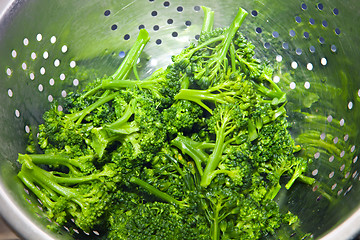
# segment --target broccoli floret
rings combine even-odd
[[[271,190],[268,191],[267,198],[273,199],[277,194],[281,188],[280,179],[283,175],[292,176],[292,178],[286,186],[288,190],[296,179],[300,177],[307,170],[308,160],[300,157],[297,157],[293,154],[299,150],[287,129],[288,123],[284,117],[278,119],[271,124],[264,125],[259,132],[259,137],[256,143],[253,147],[253,150],[257,153],[253,157],[257,161],[255,166],[259,166],[259,171],[267,174],[267,178],[272,185]],[[309,178],[305,177],[309,181],[307,181],[310,185],[314,182]]]
[[[211,85],[224,79],[227,72],[228,59],[227,56],[229,49],[235,35],[248,13],[243,9],[240,8],[230,27],[225,29],[216,29],[211,32],[211,16],[205,18],[205,20],[210,19],[210,24],[204,22],[204,29],[206,29],[202,36],[201,40],[197,46],[193,45],[188,48],[176,57],[172,57],[174,62],[185,62],[186,65],[189,65],[191,60],[191,72],[189,77],[193,78],[193,84],[197,84],[202,89],[206,89]],[[211,13],[211,11],[207,11]]]
[[[65,114],[61,110],[60,112],[55,105],[43,115],[44,124],[39,125],[38,143],[41,149],[45,151],[56,151],[59,149],[76,154],[81,153],[81,154],[87,152],[87,148],[84,137],[82,133],[85,132],[82,126],[68,125],[64,127],[62,120]]]
[[[203,111],[200,106],[192,102],[184,100],[179,100],[169,107],[162,112],[163,122],[167,129],[168,133],[176,136],[180,132],[189,133],[194,132],[198,129],[203,125]]]
[[[87,143],[93,148],[100,158],[103,156],[105,150],[108,145],[115,141],[120,141],[124,139],[126,135],[130,135],[131,134],[139,131],[139,128],[135,121],[129,121],[135,112],[135,108],[136,100],[132,99],[126,106],[121,116],[117,120],[110,124],[104,125],[100,127],[94,128],[91,129],[89,139],[87,139]]]
[[[117,209],[110,218],[111,229],[112,229],[106,239],[138,239],[147,240],[152,239],[156,240],[167,239],[169,240],[192,239],[210,240],[208,229],[203,227],[207,225],[205,218],[188,211],[184,211],[175,207],[175,206],[167,203],[156,202],[152,203],[140,203],[134,208],[128,211]]]

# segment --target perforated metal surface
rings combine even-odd
[[[82,87],[87,81],[114,71],[124,57],[141,28],[148,29],[151,38],[138,64],[142,76],[147,76],[159,67],[163,67],[171,62],[171,56],[197,39],[201,27],[203,14],[200,5],[206,5],[215,10],[215,27],[228,25],[239,7],[243,7],[250,13],[240,30],[253,42],[257,49],[257,57],[268,59],[276,69],[273,80],[284,87],[290,97],[289,106],[301,106],[304,112],[315,113],[322,116],[313,123],[307,120],[292,122],[294,138],[303,131],[312,130],[318,137],[317,145],[313,146],[313,161],[309,173],[323,185],[312,188],[298,184],[291,191],[282,193],[279,201],[282,206],[294,211],[302,220],[304,229],[318,238],[346,219],[359,207],[360,197],[359,180],[359,152],[360,138],[358,124],[360,120],[360,70],[357,66],[360,54],[357,44],[360,36],[356,23],[360,15],[357,1],[318,1],[308,0],[287,2],[283,1],[175,1],[144,0],[134,1],[107,0],[99,1],[60,1],[35,0],[31,1],[6,1],[13,4],[0,19],[0,125],[5,127],[0,128],[0,209],[2,213],[20,234],[29,239],[67,238],[66,228],[60,237],[48,232],[44,226],[49,222],[43,217],[41,204],[19,184],[13,184],[18,166],[15,162],[18,152],[24,152],[26,141],[25,135],[41,121],[41,115],[54,101],[58,101],[61,110],[61,99],[71,91]],[[354,224],[359,218],[355,212],[353,222],[345,224],[345,231],[338,228],[340,236],[352,237],[360,228],[360,224]],[[320,189],[324,190],[335,199],[331,204]],[[290,99],[296,93],[300,93],[304,98]],[[332,151],[325,151],[323,145],[331,146]],[[88,234],[93,237],[99,235],[96,231]],[[23,227],[28,226],[29,232]]]

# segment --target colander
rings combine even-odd
[[[228,26],[240,6],[250,12],[240,30],[256,47],[257,57],[268,60],[275,68],[274,80],[282,85],[288,96],[302,96],[289,101],[289,106],[300,106],[305,117],[295,121],[289,114],[294,137],[303,132],[310,131],[317,135],[311,149],[313,162],[310,166],[308,175],[313,176],[320,184],[313,187],[298,184],[279,198],[279,203],[300,217],[302,230],[311,233],[311,237],[318,239],[354,239],[360,230],[360,168],[358,159],[360,152],[360,96],[359,39],[360,2],[355,0],[342,1],[338,0],[223,0],[219,1],[201,0],[76,0],[0,0],[0,198],[0,213],[19,236],[25,239],[91,239],[102,238],[96,230],[89,233],[67,227],[55,234],[45,227],[51,222],[44,215],[42,205],[16,178],[19,167],[16,161],[18,153],[24,153],[27,141],[26,136],[41,120],[42,115],[55,100],[59,103],[58,108],[62,109],[61,102],[68,92],[80,89],[90,80],[116,70],[132,44],[141,28],[147,29],[151,38],[138,64],[141,77],[149,75],[156,69],[171,63],[171,56],[178,53],[191,42],[195,42],[201,29],[203,14],[200,6],[205,5],[215,10],[215,27]],[[289,234],[289,239],[298,239],[297,235]]]

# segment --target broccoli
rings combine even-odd
[[[212,114],[212,108],[204,103],[211,103],[238,103],[243,110],[245,110],[251,106],[255,101],[255,95],[253,90],[249,82],[236,79],[236,81],[228,81],[220,83],[219,84],[204,90],[194,89],[181,89],[177,95],[175,95],[175,99],[192,101],[198,104],[210,113]]]
[[[215,176],[217,172],[214,171],[218,168],[218,166],[222,159],[224,149],[235,140],[233,137],[229,138],[229,137],[237,127],[236,124],[237,113],[240,111],[238,105],[229,104],[224,105],[220,105],[214,110],[216,111],[213,116],[209,120],[209,125],[210,131],[214,132],[216,136],[215,144],[213,150],[213,151],[207,160],[206,166],[203,174],[200,183],[202,187],[207,187]]]
[[[156,99],[166,106],[172,103],[174,96],[179,90],[182,82],[178,80],[180,68],[178,69],[173,65],[164,70],[160,69],[156,71],[149,77],[147,79],[139,80],[124,79],[114,78],[105,79],[97,86],[88,92],[85,96],[90,96],[95,93],[102,90],[115,90],[136,88],[149,91],[154,97]]]
[[[130,210],[126,211],[117,207],[110,217],[110,226],[113,230],[109,234],[107,239],[139,239],[146,240],[150,239],[159,240],[187,239],[192,240],[209,240],[209,229],[205,227],[206,225],[206,220],[204,217],[187,212],[184,213],[183,210],[177,208],[173,205],[167,203],[155,202],[150,203],[140,203]]]
[[[70,224],[72,218],[75,225],[87,233],[100,226],[106,239],[259,239],[269,235],[276,235],[276,231],[284,225],[296,225],[298,217],[290,212],[283,213],[275,200],[281,189],[287,190],[297,183],[302,183],[312,186],[316,183],[314,178],[307,176],[310,156],[303,150],[318,144],[313,132],[301,133],[295,141],[288,130],[292,125],[287,121],[287,117],[315,117],[287,111],[288,98],[286,92],[272,80],[273,68],[268,64],[256,59],[254,45],[238,31],[248,13],[241,8],[228,28],[214,28],[214,12],[209,8],[203,6],[204,18],[199,40],[171,58],[174,63],[158,70],[141,80],[135,65],[150,38],[147,31],[142,29],[130,50],[114,74],[91,81],[83,90],[69,93],[62,101],[63,111],[59,109],[56,102],[43,116],[44,123],[40,125],[38,134],[32,131],[29,135],[28,154],[19,154],[18,161],[22,166],[17,176],[40,200],[49,218],[60,225]],[[338,151],[324,142],[320,146],[332,153]]]
[[[110,119],[114,119],[114,114],[107,114],[115,111],[110,103],[119,96],[119,92],[111,92],[107,91],[101,92],[98,95],[92,96],[93,89],[99,84],[99,79],[93,83],[89,84],[85,90],[81,93],[70,93],[67,97],[65,104],[65,111],[59,111],[56,105],[44,114],[44,118],[45,124],[39,125],[39,144],[42,149],[72,149],[75,154],[81,151],[85,153],[88,149],[86,142],[89,137],[89,133],[88,129],[107,123]],[[141,30],[135,43],[118,69],[110,78],[123,79],[127,77],[149,39],[148,33],[144,30]],[[108,78],[104,77],[103,81]],[[89,116],[92,112],[93,116]],[[101,154],[101,150],[97,152]]]
[[[197,84],[200,88],[207,87],[218,82],[225,78],[229,61],[227,57],[230,47],[233,41],[233,39],[248,13],[244,9],[240,8],[230,27],[226,29],[216,29],[211,31],[212,27],[211,23],[213,22],[213,15],[210,10],[205,10],[210,14],[206,14],[205,21],[203,25],[203,31],[197,46],[193,45],[186,49],[178,55],[172,58],[174,62],[180,62],[187,66],[190,70],[189,78],[191,78],[193,84]]]
[[[112,198],[111,192],[115,189],[116,182],[120,180],[114,165],[105,165],[102,170],[94,171],[89,174],[81,174],[77,173],[74,175],[73,170],[68,173],[44,170],[37,165],[44,164],[48,166],[54,165],[65,166],[71,169],[75,168],[77,164],[71,165],[72,161],[65,157],[63,159],[49,156],[19,155],[18,161],[23,164],[18,176],[22,181],[38,198],[47,212],[49,218],[54,220],[59,224],[64,224],[71,219],[74,219],[75,224],[82,229],[87,232],[91,230],[97,225],[101,224],[104,219],[102,217],[105,215]]]
[[[194,132],[198,129],[204,125],[203,117],[203,111],[199,105],[195,103],[188,101],[184,101],[180,100],[175,102],[169,108],[162,110],[162,118],[163,122],[166,127],[169,134],[177,135],[178,132],[182,132],[189,133]]]

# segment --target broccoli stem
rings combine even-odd
[[[104,170],[100,172],[80,177],[73,177],[71,176],[63,177],[55,175],[56,173],[42,169],[34,163],[29,155],[23,155],[21,160],[23,163],[22,167],[18,175],[19,179],[32,191],[50,212],[57,208],[58,203],[64,200],[69,201],[77,205],[81,208],[81,211],[85,211],[89,207],[88,204],[94,201],[92,198],[93,192],[86,194],[82,194],[80,193],[82,189],[75,187],[78,184],[100,180],[101,177],[106,176],[114,176],[115,172],[110,168],[104,168]],[[71,207],[74,212],[68,212],[74,217],[79,217],[79,216],[75,206]]]
[[[201,179],[200,185],[203,187],[206,187],[211,183],[212,179],[212,175],[214,171],[215,171],[219,164],[222,159],[222,155],[225,148],[233,139],[231,139],[227,141],[225,141],[226,136],[231,132],[232,132],[235,126],[229,127],[230,124],[231,126],[232,119],[231,115],[231,111],[228,111],[222,114],[222,122],[218,124],[218,125],[215,131],[216,133],[216,138],[214,150],[210,156]]]
[[[36,195],[39,200],[41,200],[41,201],[46,208],[51,209],[53,208],[55,204],[54,203],[48,196],[35,185],[33,180],[32,179],[32,172],[29,172],[28,169],[24,168],[23,168],[17,175],[19,179],[23,182],[28,189]]]
[[[209,91],[208,89],[206,90],[185,89],[181,89],[177,95],[176,94],[175,99],[180,99],[185,100],[192,101],[196,103],[205,109],[210,113],[212,114],[212,109],[206,105],[203,101],[207,101],[220,103],[224,103],[228,102],[221,96],[227,96],[223,93],[214,94]]]
[[[221,208],[221,204],[220,206],[216,206],[213,217],[213,221],[211,225],[212,225],[212,240],[219,240],[220,238],[220,226],[219,228],[220,220],[219,213],[222,207]]]
[[[261,84],[254,83],[254,84],[257,88],[258,92],[264,96],[269,98],[273,101],[271,103],[274,105],[278,105],[278,104],[286,102],[286,93],[281,90],[272,80],[267,80],[271,82],[272,89],[270,89]]]
[[[295,172],[291,177],[290,179],[285,186],[285,187],[287,190],[291,188],[291,187],[294,183],[296,179],[298,179],[301,175],[302,173],[299,171],[295,171]]]
[[[72,188],[65,187],[60,185],[59,183],[55,182],[55,178],[51,177],[54,176],[50,173],[40,168],[34,164],[32,163],[27,163],[31,164],[31,168],[28,168],[28,165],[24,168],[22,168],[21,172],[27,172],[26,177],[27,175],[27,180],[32,182],[34,183],[38,183],[42,187],[46,189],[48,189],[62,196],[69,198],[74,198],[74,200],[77,196],[77,194],[76,189]]]
[[[111,77],[113,79],[119,79],[119,80],[127,78],[133,66],[137,63],[138,59],[143,51],[143,50],[150,39],[148,32],[144,29],[141,29],[137,38],[135,42],[126,56],[120,66],[117,70]]]
[[[210,155],[209,160],[205,168],[200,184],[203,187],[207,187],[210,183],[212,179],[212,175],[213,171],[217,168],[219,163],[221,159],[221,157],[224,147],[225,134],[225,130],[222,126],[222,128],[220,128],[216,135],[217,136],[215,145],[214,152]]]
[[[199,143],[196,145],[198,149],[213,149],[215,147],[215,143],[207,142],[203,142]]]
[[[307,163],[305,166],[305,164],[301,162],[297,164],[294,170],[294,172],[291,177],[287,184],[285,186],[286,189],[290,189],[291,187],[297,179],[302,179],[303,182],[306,183],[311,186],[315,181],[315,179],[310,177],[305,176],[302,174],[306,171],[307,167]]]
[[[43,164],[51,166],[57,165],[68,166],[72,167],[72,165],[80,167],[80,163],[69,158],[57,155],[49,154],[34,154],[30,155],[26,154],[19,154],[18,160],[23,164],[24,168],[30,170],[35,172],[33,173],[44,177],[50,180],[55,183],[75,184],[83,182],[91,181],[97,179],[102,176],[106,176],[112,174],[106,168],[104,171],[88,175],[78,177],[74,176],[68,177],[62,177],[55,175],[51,172],[43,169],[37,166],[39,164]]]
[[[232,72],[236,72],[236,56],[237,54],[235,52],[235,47],[233,43],[231,43],[230,48],[230,56],[231,66],[231,70]]]
[[[177,200],[168,194],[163,192],[159,190],[153,186],[140,179],[135,177],[131,177],[130,180],[130,182],[135,184],[147,190],[148,191],[152,194],[167,202],[175,204],[183,207],[187,206],[184,202],[180,201]]]
[[[201,32],[202,34],[207,32],[211,32],[213,28],[214,22],[214,10],[213,12],[210,8],[203,6],[202,7],[202,8],[204,12],[204,18]]]
[[[258,138],[258,135],[256,126],[254,122],[252,121],[254,120],[249,119],[248,122],[248,140],[251,141],[252,141]]]
[[[228,30],[226,31],[225,36],[225,41],[217,57],[217,61],[221,61],[226,58],[227,53],[231,43],[236,33],[242,24],[248,14],[244,9],[240,8],[239,8],[238,12]]]
[[[225,82],[215,86],[204,90],[192,89],[181,89],[177,95],[174,96],[175,100],[185,100],[192,101],[196,103],[205,109],[212,114],[212,109],[203,102],[204,101],[223,104],[224,103],[234,103],[234,97],[237,93],[230,88],[235,84],[232,82]]]
[[[215,42],[221,41],[221,47],[212,58],[212,59],[207,65],[207,69],[211,69],[210,79],[214,78],[215,75],[217,75],[218,70],[226,59],[227,53],[229,48],[236,33],[241,25],[248,14],[244,9],[240,8],[237,14],[232,23],[225,33],[217,37],[212,38],[200,44],[182,56],[183,60],[191,58],[194,53],[199,50],[203,48],[207,48],[211,44]],[[205,29],[210,29],[209,24],[205,23]],[[211,16],[207,16],[205,13],[205,21],[207,21],[207,18],[211,19]],[[199,73],[199,75],[203,75],[205,72],[205,70]],[[213,67],[214,63],[216,65]],[[208,14],[211,15],[211,13]]]
[[[315,183],[315,179],[311,177],[306,176],[301,174],[301,175],[298,176],[298,179],[304,183],[308,184],[309,185],[313,185]]]
[[[209,80],[213,82],[214,78],[218,76],[218,72],[221,67],[225,68],[223,72],[226,72],[226,68],[228,65],[227,53],[228,53],[230,46],[236,33],[245,19],[248,14],[244,9],[240,8],[232,23],[229,28],[225,31],[224,35],[225,37],[222,41],[220,49],[217,50],[215,54],[214,54],[204,70],[199,73],[197,77],[201,77],[204,73],[210,70],[210,75],[208,76]]]
[[[74,122],[76,121],[76,125],[80,124],[85,117],[94,110],[100,106],[114,99],[118,94],[119,93],[113,93],[111,94],[101,98],[86,108],[82,110],[75,113],[65,115],[66,118],[71,121]]]
[[[79,173],[79,169],[83,168],[82,167],[82,161],[78,161],[81,160],[87,160],[91,161],[96,157],[93,155],[82,156],[78,158],[80,159],[74,159],[70,158],[65,155],[57,154],[46,153],[44,154],[30,154],[32,155],[24,154],[18,154],[18,161],[23,164],[28,164],[29,159],[32,163],[39,165],[37,164],[45,164],[51,166],[56,166],[61,165],[67,167],[73,174]],[[31,164],[27,167],[31,168]]]
[[[134,113],[134,112],[136,101],[135,99],[132,99],[126,107],[126,108],[122,116],[114,122],[104,127],[105,129],[115,133],[119,133],[123,134],[125,125]],[[130,129],[130,131],[131,133],[139,130],[137,126],[132,126]],[[125,131],[128,132],[130,132],[129,131]]]
[[[110,80],[106,80],[101,84],[101,88],[104,89],[118,89],[131,88],[138,87],[141,89],[148,89],[150,90],[154,88],[159,81],[158,79],[154,79],[148,80],[147,79],[141,80],[126,80],[108,79]]]
[[[29,157],[33,163],[38,164],[57,165],[63,165],[65,166],[69,164],[73,165],[77,167],[80,167],[80,163],[73,161],[69,158],[64,155],[56,154],[58,155],[52,154],[31,154],[31,156],[27,154],[18,154],[18,159],[20,163],[24,164],[28,163],[26,161]]]
[[[108,78],[108,80],[123,80],[127,78],[133,68],[136,64],[138,60],[146,45],[150,39],[148,32],[144,29],[141,29],[137,38],[135,42],[118,68],[113,75]],[[97,92],[102,89],[101,83],[100,85],[90,90],[81,97],[85,98],[93,95]]]
[[[286,115],[286,111],[287,113],[285,106],[285,104],[283,104],[283,105],[275,110],[274,113],[272,120],[274,121],[274,120],[283,115]]]
[[[230,170],[222,169],[216,169],[218,170],[214,170],[209,176],[211,182],[218,174],[225,174],[231,178],[232,179],[233,179],[237,176],[235,176],[236,173]]]
[[[184,153],[190,156],[194,161],[197,169],[201,177],[203,174],[202,163],[207,161],[206,160],[208,159],[208,155],[202,150],[198,148],[199,143],[196,142],[192,140],[191,139],[181,135],[179,135],[174,139],[172,140],[171,144],[179,149]]]
[[[149,77],[145,79],[141,80],[123,79],[113,79],[111,78],[105,79],[95,88],[91,90],[92,92],[91,94],[101,90],[110,90],[131,89],[138,87],[137,88],[150,90],[154,95],[158,97],[162,95],[159,92],[159,85],[163,80],[161,75],[165,72],[161,69],[160,69],[155,72]]]
[[[203,48],[205,48],[212,44],[213,43],[220,41],[223,41],[225,38],[224,34],[219,36],[215,37],[208,40],[202,43],[189,51],[187,54],[183,55],[183,59],[186,59],[191,58],[192,55],[196,52]]]
[[[270,189],[268,191],[265,196],[265,199],[270,200],[272,200],[276,197],[279,192],[281,188],[281,185],[278,183]]]

